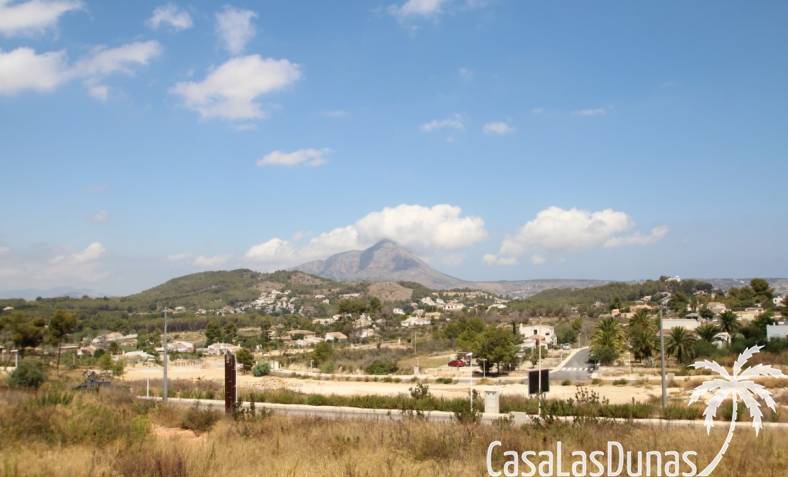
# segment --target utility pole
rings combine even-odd
[[[166,403],[168,399],[168,361],[167,318],[167,310],[165,306],[164,313],[164,332],[162,340],[163,342],[163,393],[162,400]]]
[[[472,359],[473,353],[471,352],[472,353],[468,353],[469,357],[470,365],[469,364],[470,376],[470,406],[471,416],[473,413],[473,366]]]
[[[665,368],[665,348],[664,339],[663,316],[663,308],[660,304],[659,313],[660,341],[661,374],[661,405],[664,416],[667,404],[667,390]]]
[[[538,381],[538,415],[541,416],[542,387],[541,376],[542,378],[541,367],[541,343],[539,338],[537,336],[536,340],[537,352],[537,359]]]

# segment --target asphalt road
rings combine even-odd
[[[584,381],[591,380],[591,375],[593,371],[592,367],[588,362],[590,352],[590,348],[584,348],[579,351],[562,367],[551,372],[551,380],[556,380],[561,381],[565,380],[578,381]]]

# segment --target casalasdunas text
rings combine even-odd
[[[697,467],[695,461],[697,453],[693,451],[636,451],[626,450],[620,442],[608,441],[606,449],[589,452],[578,450],[564,454],[563,446],[561,441],[556,442],[554,449],[537,451],[521,451],[503,449],[501,441],[493,441],[488,447],[486,455],[486,467],[489,477],[529,477],[536,476],[545,477],[549,476],[560,477],[653,477],[689,477],[697,475]]]

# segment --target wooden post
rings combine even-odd
[[[230,416],[234,413],[236,402],[236,362],[235,355],[229,351],[225,353],[225,413]]]

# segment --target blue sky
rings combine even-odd
[[[788,276],[786,178],[788,174],[788,5],[784,2],[527,2],[500,0],[394,0],[379,2],[128,2],[121,8],[111,2],[57,0],[33,2],[0,0],[0,218],[0,289],[74,287],[110,293],[131,293],[189,271],[243,267],[269,271],[391,238],[407,245],[442,271],[467,279],[583,278],[634,279],[667,274],[701,277]]]

